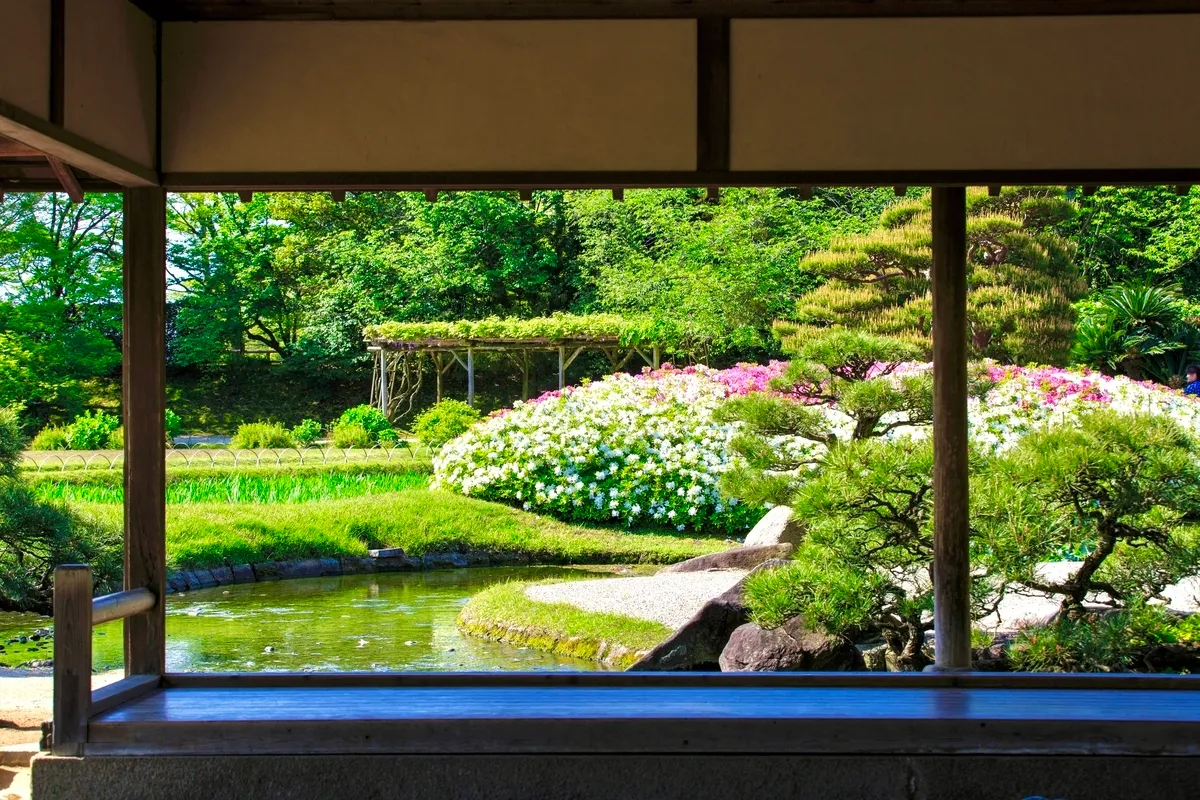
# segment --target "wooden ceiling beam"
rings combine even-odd
[[[54,157],[46,157],[51,169],[61,185],[63,190],[74,203],[81,203],[84,199],[84,192],[71,167],[61,160]]]
[[[44,158],[45,154],[38,150],[29,146],[0,135],[0,158]]]
[[[132,0],[141,10],[162,21],[259,20],[476,20],[505,19],[619,19],[712,18],[929,17],[1195,13],[1196,0],[870,0],[689,0],[492,0]]]

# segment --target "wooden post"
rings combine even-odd
[[[54,755],[81,756],[87,736],[87,724],[91,696],[92,646],[92,581],[90,568],[85,565],[62,565],[55,569],[53,596],[54,624],[53,711],[53,751]]]
[[[528,400],[530,395],[530,375],[529,354],[528,350],[522,350],[522,400]]]
[[[652,358],[652,366],[654,370],[658,370],[660,368],[661,358],[661,347],[657,345],[653,347]]]
[[[474,361],[473,356],[473,348],[467,347],[467,354],[468,391],[468,405],[473,407],[474,403],[475,389]]]
[[[124,555],[124,588],[148,588],[160,601],[165,595],[165,311],[166,307],[165,194],[161,188],[127,189],[124,195],[124,320],[123,343],[123,405],[125,432]],[[162,674],[165,670],[165,603],[159,602],[152,611],[125,620],[125,666],[127,675]]]
[[[390,399],[388,395],[388,391],[389,385],[387,367],[387,352],[381,349],[379,352],[380,363],[379,368],[379,385],[380,409],[385,416],[389,416],[389,405]]]
[[[565,387],[565,347],[560,346],[558,349],[558,362],[559,366],[558,377],[558,387],[560,391]]]
[[[443,371],[441,353],[434,352],[429,355],[434,362],[436,377],[436,402],[441,402],[442,398],[442,385]]]
[[[932,201],[932,225],[933,259],[932,270],[934,390],[934,561],[936,670],[969,670],[971,665],[970,636],[970,603],[968,433],[966,226],[965,189],[961,187],[933,188]]]

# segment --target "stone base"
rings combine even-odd
[[[938,797],[977,800],[1020,800],[1033,797],[1108,800],[1194,798],[1200,783],[1200,759],[1139,757],[837,756],[642,756],[549,754],[534,755],[416,756],[185,756],[65,758],[41,755],[33,761],[33,796],[38,800],[135,800],[167,797],[176,800],[328,800],[332,798],[417,800],[528,800],[569,797],[578,800],[709,800],[749,797],[773,797],[794,800],[933,800]]]

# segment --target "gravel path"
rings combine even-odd
[[[39,740],[41,722],[51,717],[53,681],[50,669],[28,670],[0,668],[0,745]],[[100,688],[124,677],[122,669],[93,675],[92,682],[93,689]]]
[[[998,633],[1010,633],[1027,624],[1043,622],[1057,612],[1062,599],[1053,599],[1037,593],[1023,594],[1010,593],[1002,600],[997,613],[984,618],[975,623],[977,627]],[[1192,577],[1167,588],[1163,593],[1170,600],[1169,607],[1178,611],[1194,612],[1200,609],[1200,578]],[[1046,580],[1057,582],[1070,576],[1081,565],[1077,562],[1042,563],[1038,570],[1039,576]]]
[[[567,603],[587,611],[616,613],[659,622],[673,629],[679,628],[707,602],[731,588],[745,575],[746,571],[714,571],[706,572],[658,574],[653,576],[571,581],[533,586],[526,588],[526,595],[535,601],[550,603]]]

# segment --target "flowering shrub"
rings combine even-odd
[[[620,523],[626,526],[664,524],[678,528],[727,533],[742,533],[761,516],[762,509],[722,497],[719,479],[739,462],[731,446],[741,423],[717,423],[713,413],[729,398],[770,391],[769,383],[782,374],[787,364],[773,361],[767,365],[742,365],[726,370],[692,367],[610,377],[557,391],[497,413],[462,436],[447,443],[435,459],[435,485],[480,498],[518,503],[525,509],[579,521]],[[1005,452],[1027,434],[1051,423],[1076,423],[1081,412],[1098,407],[1167,416],[1200,438],[1200,402],[1155,384],[1055,368],[1004,367],[984,363],[981,368],[992,387],[970,401],[971,438],[987,452]],[[767,441],[797,463],[815,460],[825,446],[796,436],[775,436]],[[849,441],[855,420],[832,405],[819,406],[838,439]],[[897,381],[932,369],[928,363],[903,364],[885,377]],[[892,429],[885,438],[926,437],[930,427],[907,425]]]
[[[762,512],[723,498],[718,486],[720,474],[731,465],[729,443],[736,432],[735,426],[713,422],[713,412],[725,397],[763,386],[780,368],[745,366],[719,372],[702,367],[667,368],[634,376],[621,374],[545,395],[490,418],[444,446],[434,461],[437,485],[479,498],[517,502],[524,508],[579,521],[616,522],[626,525],[670,525],[677,528],[733,533],[746,530]]]
[[[988,374],[994,385],[981,399],[972,401],[969,418],[972,440],[989,452],[1001,452],[1010,448],[1026,434],[1047,424],[1060,423],[1077,425],[1080,413],[1089,409],[1107,408],[1126,414],[1143,414],[1168,417],[1194,436],[1200,438],[1200,402],[1179,392],[1149,381],[1139,382],[1123,377],[1110,377],[1089,370],[1078,371],[1055,368],[1028,368],[988,365]]]

